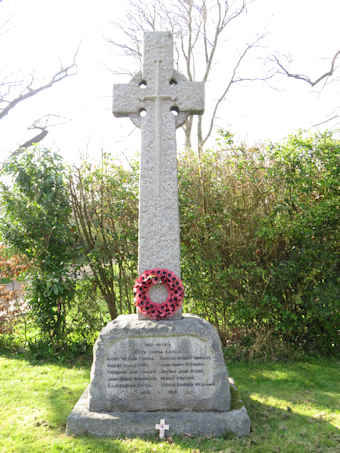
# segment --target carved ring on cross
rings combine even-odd
[[[174,106],[173,111],[175,115],[176,127],[177,128],[183,125],[187,119],[190,113],[180,111],[176,106],[176,102],[174,99]],[[140,72],[136,73],[130,81],[129,85],[137,86],[142,91],[147,81],[143,79],[141,70]],[[187,81],[186,77],[182,74],[174,70],[172,76],[169,81],[169,86],[174,86],[178,84],[182,81]],[[142,120],[140,113],[130,113],[129,117],[133,123],[136,127],[141,128],[141,124]]]

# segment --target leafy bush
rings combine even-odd
[[[291,137],[284,143],[262,148],[235,147],[230,136],[227,132],[221,139],[218,149],[205,151],[200,161],[192,152],[182,155],[179,172],[181,207],[182,260],[183,278],[186,283],[190,309],[207,318],[217,326],[225,343],[233,337],[247,339],[249,349],[258,342],[259,334],[269,342],[292,344],[296,347],[320,352],[333,353],[339,349],[339,333],[340,317],[338,241],[339,235],[339,159],[340,143],[328,134],[305,137],[301,134]]]
[[[94,284],[95,292],[98,288],[106,304],[112,320],[120,313],[134,312],[132,289],[137,270],[137,255],[138,251],[137,238],[138,208],[138,183],[137,166],[127,170],[115,162],[108,154],[102,156],[100,166],[84,162],[82,166],[72,172],[69,179],[70,195],[81,254],[88,276]]]
[[[339,208],[340,142],[332,138],[329,133],[305,137],[301,134],[289,137],[285,143],[271,147],[270,157],[272,163],[267,172],[268,180],[276,194],[270,214],[262,222],[257,234],[258,242],[267,244],[268,252],[276,241],[285,246],[277,247],[276,256],[271,269],[271,283],[267,290],[268,296],[276,301],[275,329],[288,341],[316,351],[335,352],[339,346],[340,306],[339,272],[340,268],[338,259],[340,224]]]
[[[330,354],[339,352],[340,301],[339,270],[339,160],[340,142],[328,134],[290,136],[285,142],[264,147],[250,148],[235,145],[230,134],[223,131],[215,149],[202,152],[199,159],[191,150],[184,153],[179,158],[179,188],[181,219],[182,278],[186,286],[185,309],[203,316],[217,327],[224,343],[232,348],[236,343],[241,355],[261,355],[289,354],[293,350]],[[71,342],[77,350],[92,343],[103,324],[121,313],[134,313],[132,289],[137,270],[137,249],[138,179],[137,165],[127,170],[116,164],[109,155],[104,155],[100,165],[85,163],[70,175],[68,189],[64,182],[65,171],[60,158],[45,151],[34,150],[14,159],[5,166],[5,174],[12,176],[12,186],[2,185],[2,203],[4,215],[0,222],[0,230],[8,244],[27,256],[32,261],[30,304],[36,320],[50,338],[64,337],[64,344]],[[82,273],[76,273],[77,266],[82,266]]]
[[[27,300],[36,321],[44,334],[48,336],[52,343],[56,342],[62,338],[65,334],[67,308],[74,294],[74,279],[72,275],[71,263],[74,252],[74,237],[70,221],[71,209],[64,180],[64,174],[65,170],[60,156],[45,149],[33,148],[12,156],[3,166],[1,173],[3,180],[0,186],[2,217],[0,219],[0,231],[3,240],[7,245],[27,258],[30,262],[28,292]]]
[[[100,291],[92,276],[87,275],[77,281],[75,293],[68,315],[68,323],[69,327],[67,337],[67,341],[71,344],[77,344],[89,347],[92,347],[97,338],[99,330],[110,321],[110,316],[106,302],[101,295]]]

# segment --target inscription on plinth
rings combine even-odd
[[[117,341],[109,352],[106,360],[107,392],[110,397],[120,397],[123,391],[126,398],[139,398],[135,393],[137,388],[140,397],[157,395],[161,400],[176,396],[182,399],[185,393],[189,392],[195,395],[200,393],[203,386],[206,390],[206,395],[214,391],[215,384],[213,376],[214,366],[212,358],[212,352],[207,344],[196,338],[186,338],[177,337],[169,339],[131,338]],[[184,352],[190,348],[191,352]]]
[[[119,317],[104,330],[95,347],[95,359],[91,374],[91,382],[89,392],[90,410],[99,412],[176,410],[211,411],[209,410],[225,411],[229,409],[230,397],[227,372],[216,331],[207,323],[199,318],[187,317],[179,321],[163,322],[140,321],[132,315]]]
[[[158,337],[134,338],[127,338],[115,341],[108,349],[104,367],[107,399],[114,402],[114,406],[122,410],[130,410],[140,408],[140,410],[185,409],[190,409],[196,402],[201,400],[203,394],[205,400],[212,398],[216,389],[215,376],[214,355],[210,345],[198,338],[186,336],[166,337],[162,338]]]

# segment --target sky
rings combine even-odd
[[[63,64],[69,64],[78,48],[77,74],[15,108],[6,118],[0,121],[0,163],[12,150],[35,134],[27,128],[38,119],[50,114],[50,132],[42,144],[59,152],[69,162],[78,162],[84,155],[95,160],[104,152],[111,152],[120,160],[127,162],[140,148],[140,133],[127,118],[117,119],[112,116],[112,87],[114,83],[129,82],[129,76],[115,74],[120,68],[140,69],[120,51],[108,43],[107,38],[122,40],[121,31],[113,23],[123,23],[128,2],[113,0],[3,0],[0,4],[0,76],[15,81],[32,75],[37,83],[46,80]],[[257,0],[252,4],[246,17],[231,29],[227,49],[235,49],[227,55],[235,55],[243,42],[248,42],[260,33],[265,33],[261,48],[242,70],[244,75],[259,75],[266,67],[269,56],[273,54],[289,56],[291,60],[290,71],[309,75],[313,79],[328,70],[331,58],[340,47],[340,2],[336,0]],[[237,140],[246,142],[250,145],[282,139],[299,128],[310,128],[339,111],[340,83],[336,77],[330,79],[325,87],[321,85],[313,89],[305,83],[277,75],[269,83],[257,82],[235,85],[219,112],[216,125],[234,133]],[[206,89],[207,116],[222,83],[226,62],[221,59],[213,78],[209,80]],[[178,147],[182,145],[182,133],[178,132]],[[335,130],[340,124],[328,123]]]

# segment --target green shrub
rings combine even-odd
[[[111,156],[106,154],[102,156],[102,161],[96,165],[85,162],[78,168],[73,170],[69,178],[69,185],[72,208],[81,252],[82,262],[86,267],[89,277],[94,284],[95,289],[99,290],[102,298],[106,303],[112,320],[120,313],[134,312],[132,287],[137,274],[137,258],[138,250],[137,239],[138,209],[138,182],[137,165],[128,171],[114,161]]]
[[[216,326],[224,343],[232,350],[236,344],[241,356],[273,356],[278,353],[287,357],[294,350],[333,355],[339,350],[340,303],[339,268],[339,160],[340,142],[327,133],[310,136],[298,134],[279,144],[255,148],[234,145],[231,134],[223,132],[215,149],[202,151],[200,159],[191,151],[184,152],[179,158],[179,188],[181,223],[182,278],[186,287],[185,309],[204,317]],[[5,173],[13,177],[12,186],[2,185],[2,205],[5,214],[0,221],[0,230],[8,243],[32,261],[30,303],[36,321],[50,338],[63,337],[64,347],[86,348],[94,341],[100,328],[117,314],[134,312],[132,288],[137,272],[137,249],[138,177],[137,166],[127,170],[116,164],[109,155],[104,155],[100,165],[85,163],[69,176],[69,192],[64,182],[64,168],[59,158],[48,152],[33,150],[6,164]],[[82,266],[82,275],[76,272],[77,266]],[[32,348],[42,342],[30,341]]]
[[[241,335],[247,338],[249,349],[258,344],[259,335],[271,342],[290,345],[314,352],[335,353],[339,348],[340,303],[339,292],[339,159],[340,143],[327,134],[305,137],[301,134],[290,137],[285,143],[263,148],[236,147],[232,142],[229,134],[225,134],[216,150],[205,151],[200,160],[191,152],[183,154],[179,168],[183,279],[187,285],[188,307],[193,311],[207,318],[216,325],[225,343]]]
[[[40,149],[35,147],[13,155],[3,166],[1,171],[2,181],[0,185],[0,199],[2,214],[0,218],[0,232],[4,243],[28,259],[30,264],[29,271],[27,299],[36,322],[40,326],[42,334],[47,336],[52,343],[56,343],[64,337],[66,329],[66,315],[68,306],[74,294],[74,287],[75,281],[71,274],[71,266],[74,253],[74,235],[70,221],[71,209],[64,180],[65,169],[60,156],[45,149]]]
[[[102,297],[99,290],[96,285],[94,279],[88,276],[84,276],[76,282],[77,283],[74,297],[68,314],[69,328],[67,339],[69,343],[82,344],[86,346],[91,347],[97,339],[98,333],[110,320],[110,317],[105,300]]]

